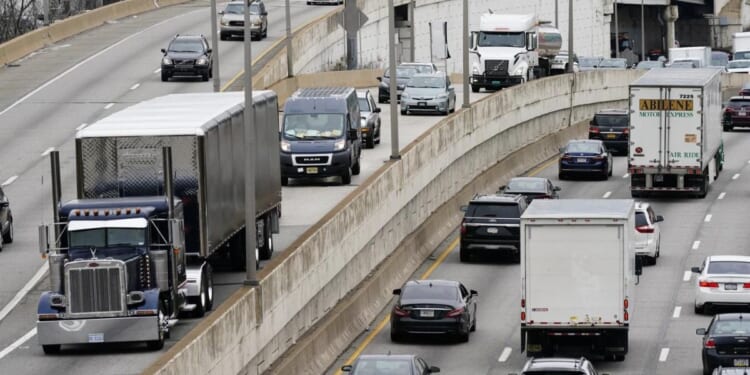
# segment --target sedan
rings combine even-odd
[[[702,328],[696,329],[696,334],[703,336],[702,343],[702,353],[703,375],[710,375],[714,369],[720,366],[728,366],[743,367],[747,368],[750,364],[750,319],[750,315],[733,313],[731,314],[718,314],[714,316],[707,328]]]
[[[353,375],[372,375],[376,374],[409,375],[426,375],[440,372],[440,368],[433,366],[429,366],[425,360],[415,355],[407,354],[396,355],[388,354],[374,354],[372,355],[360,355],[352,365],[346,365],[341,368],[341,372],[347,372]]]
[[[504,194],[516,194],[524,196],[524,197],[528,203],[535,199],[559,199],[558,193],[561,189],[557,186],[553,185],[550,179],[538,177],[516,177],[511,179],[508,185],[502,186],[500,187],[500,191]]]
[[[613,162],[611,153],[606,148],[604,144],[601,140],[571,140],[565,147],[561,148],[561,155],[559,161],[559,172],[558,176],[560,180],[566,179],[569,175],[576,174],[582,174],[595,175],[605,180],[613,174]]]
[[[477,291],[467,289],[461,282],[444,280],[413,280],[406,283],[402,288],[393,290],[393,294],[399,296],[397,301],[391,312],[391,340],[395,342],[400,341],[405,334],[418,334],[423,333],[456,335],[461,342],[468,342],[470,331],[476,330]]]
[[[362,143],[368,148],[374,148],[376,144],[379,144],[381,139],[381,122],[380,115],[381,109],[376,104],[374,99],[368,90],[366,91],[357,93],[359,103],[361,120],[360,122],[360,126],[362,134]]]
[[[660,254],[660,224],[664,219],[661,215],[656,215],[651,205],[645,202],[636,202],[635,209],[635,236],[633,241],[636,255],[641,255],[646,257],[650,264],[655,265]]]
[[[695,286],[696,289],[694,307],[696,313],[710,313],[712,306],[741,306],[746,307],[750,306],[750,256],[717,255],[707,257],[700,267],[693,267],[691,271],[698,274]]]
[[[7,196],[4,192],[0,186],[0,252],[3,248],[3,244],[8,244],[13,242],[13,216],[10,207],[9,201]]]
[[[446,115],[455,111],[456,103],[456,94],[448,76],[442,72],[428,74],[418,74],[414,76],[408,81],[401,97],[400,109],[402,116],[414,112],[435,112]]]

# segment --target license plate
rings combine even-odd
[[[435,316],[434,310],[420,310],[420,317],[429,318],[431,318]]]
[[[725,283],[724,286],[725,290],[737,290],[737,284],[733,283]]]
[[[318,168],[316,167],[307,167],[306,169],[306,173],[309,174],[317,174],[318,172]]]
[[[742,111],[738,113],[740,117],[741,116],[746,116],[746,112]]]
[[[615,139],[617,135],[615,134],[607,134],[606,138],[609,139]]]
[[[498,85],[500,85],[500,81],[492,81],[492,83],[491,81],[492,85],[500,86]]]
[[[587,159],[585,158],[577,158],[576,161],[578,163],[586,163],[587,161]]]
[[[103,333],[90,333],[92,334],[88,334],[88,343],[103,343],[104,341]]]
[[[488,227],[487,229],[487,233],[494,234],[498,233],[498,229],[493,227]]]
[[[737,367],[746,367],[750,366],[750,359],[734,359],[733,362],[734,366]]]
[[[418,106],[426,106],[426,102],[418,102]]]
[[[657,182],[663,182],[664,177],[662,176],[664,175],[654,175],[654,181]]]

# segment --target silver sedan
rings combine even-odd
[[[442,72],[427,74],[418,74],[413,76],[408,82],[401,96],[400,109],[402,115],[405,115],[416,112],[435,112],[446,115],[455,111],[456,103],[456,94],[448,76]]]

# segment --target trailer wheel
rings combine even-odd
[[[43,352],[47,355],[51,355],[59,353],[61,349],[61,345],[59,344],[53,344],[51,345],[42,345]]]

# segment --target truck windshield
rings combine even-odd
[[[525,34],[522,32],[479,32],[477,43],[479,47],[517,47],[521,48],[525,47]]]
[[[308,140],[321,139],[336,139],[341,137],[344,133],[344,114],[289,114],[284,116],[283,135],[288,139],[304,139]]]
[[[97,228],[83,230],[69,231],[69,244],[70,248],[79,247],[93,247],[98,248],[128,246],[141,246],[145,245],[146,237],[146,228]]]

